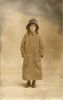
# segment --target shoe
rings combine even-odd
[[[33,80],[32,83],[32,88],[36,88],[35,80]]]
[[[31,85],[30,81],[27,81],[27,84],[24,86],[27,88],[31,86]]]
[[[32,85],[32,88],[36,88],[36,85]]]

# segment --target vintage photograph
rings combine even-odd
[[[63,0],[0,0],[0,100],[63,100],[63,55]]]

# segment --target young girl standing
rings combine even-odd
[[[22,76],[24,80],[28,80],[27,81],[26,87],[32,86],[34,89],[36,87],[36,83],[35,85],[36,80],[41,80],[42,78],[41,62],[41,57],[43,57],[43,47],[41,39],[38,32],[39,28],[38,24],[36,19],[31,19],[26,27],[27,31],[27,33],[25,34],[21,43],[21,50],[22,56],[24,59],[23,58],[23,63]],[[31,83],[32,80],[32,85]]]

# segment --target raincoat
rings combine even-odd
[[[22,72],[22,76],[24,80],[41,80],[42,78],[42,74],[41,61],[41,57],[43,57],[43,47],[41,39],[39,35],[40,34],[35,34],[35,35],[31,33],[26,33],[23,38],[21,44],[21,52],[23,59],[23,65]]]

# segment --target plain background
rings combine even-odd
[[[42,66],[43,80],[38,83],[42,84],[46,84],[51,88],[59,89],[58,91],[62,90],[61,89],[62,79],[62,74],[63,58],[63,39],[62,41],[63,36],[60,34],[59,29],[59,25],[53,21],[41,15],[42,16],[39,16],[35,14],[34,13],[38,12],[37,8],[34,5],[32,9],[31,7],[30,10],[31,14],[27,14],[24,9],[24,14],[22,11],[16,10],[17,6],[15,5],[19,3],[17,3],[13,5],[12,3],[5,3],[4,0],[0,7],[1,13],[0,17],[1,19],[1,25],[0,29],[1,39],[1,53],[0,51],[1,57],[1,71],[0,69],[1,75],[1,85],[4,86],[12,86],[17,84],[21,84],[23,82],[22,77],[22,67],[23,61],[20,50],[21,42],[22,39],[24,35],[27,31],[26,30],[26,25],[27,25],[29,20],[33,18],[36,18],[38,20],[39,28],[39,33],[41,36],[43,41],[44,49],[44,58],[42,60]],[[58,85],[55,85],[56,84]]]

